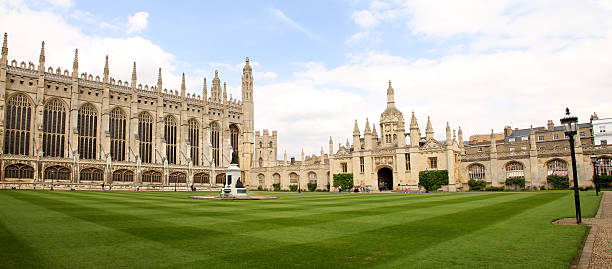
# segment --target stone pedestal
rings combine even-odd
[[[244,188],[241,179],[241,170],[237,164],[232,163],[226,170],[226,181],[225,185],[222,189],[221,196],[246,196],[246,188]]]

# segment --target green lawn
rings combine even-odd
[[[586,227],[551,225],[553,219],[574,216],[573,197],[570,192],[478,193],[442,194],[402,194],[258,193],[264,195],[282,196],[277,200],[247,201],[212,201],[187,199],[190,193],[15,191],[0,191],[0,268],[288,268],[355,268],[360,267],[395,268],[567,268],[585,237]],[[594,216],[602,196],[582,192],[581,197],[584,216]]]

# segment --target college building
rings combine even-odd
[[[237,152],[245,186],[252,189],[290,189],[292,185],[305,191],[309,185],[321,190],[331,189],[334,174],[353,173],[355,186],[367,186],[373,188],[418,190],[419,172],[429,170],[448,170],[449,183],[442,191],[463,191],[469,189],[469,179],[484,180],[488,186],[503,186],[507,178],[524,177],[528,187],[546,186],[546,177],[550,174],[571,176],[569,142],[562,129],[549,120],[546,126],[523,129],[504,128],[503,132],[472,136],[465,142],[460,127],[445,126],[445,140],[436,140],[429,116],[423,135],[413,111],[407,126],[402,112],[396,107],[394,91],[390,80],[386,89],[387,105],[376,125],[367,118],[362,126],[355,120],[351,141],[335,144],[330,137],[327,153],[322,147],[320,154],[305,155],[303,151],[300,159],[284,157],[278,160],[278,133],[274,131],[254,131],[253,73],[247,57],[243,68],[241,100],[229,98],[216,70],[210,90],[204,77],[201,95],[187,94],[184,75],[179,91],[165,88],[160,69],[156,85],[145,85],[139,82],[135,62],[130,80],[119,80],[112,77],[106,57],[102,76],[79,72],[78,50],[75,50],[72,71],[46,65],[44,41],[42,45],[38,64],[8,60],[8,41],[5,33],[0,64],[0,143],[0,184],[2,188],[13,187],[25,188],[50,187],[83,189],[98,188],[102,185],[115,189],[136,190],[185,190],[191,187],[209,189],[222,187],[232,152]],[[589,123],[580,123],[575,146],[580,186],[591,186],[594,171],[591,156],[598,157],[597,173],[612,175],[612,146],[607,145],[610,119],[600,120],[595,114]]]

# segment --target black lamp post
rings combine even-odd
[[[595,186],[596,195],[597,197],[600,189],[599,188],[597,176],[597,165],[599,160],[598,160],[597,156],[593,155],[590,156],[592,157],[590,157],[593,164],[593,182]]]
[[[573,177],[574,183],[574,193],[576,214],[576,218],[577,224],[581,224],[581,213],[579,196],[578,183],[575,152],[574,145],[574,137],[577,133],[577,125],[578,119],[576,116],[572,116],[569,111],[569,108],[566,108],[566,114],[560,121],[564,126],[566,135],[569,139],[571,156]]]

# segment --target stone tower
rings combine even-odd
[[[244,120],[243,118],[242,135],[242,146],[240,160],[242,170],[247,170],[253,167],[254,143],[254,113],[253,90],[253,82],[252,69],[249,63],[249,59],[247,56],[243,70],[242,81],[242,109]],[[249,178],[244,177],[245,182],[249,182]]]

